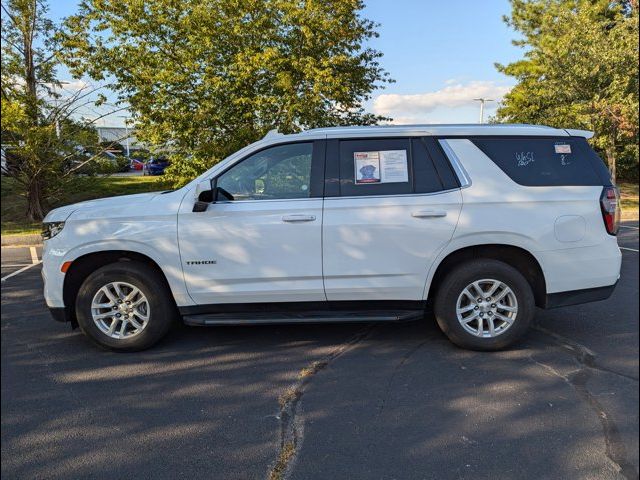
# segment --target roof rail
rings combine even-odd
[[[264,139],[282,136],[285,135],[281,133],[275,128],[276,129],[269,130],[263,138]]]
[[[592,131],[577,129],[565,129],[565,130],[570,136],[574,136],[583,137],[586,139],[590,139],[594,136],[594,132]]]

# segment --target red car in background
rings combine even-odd
[[[140,160],[131,157],[130,162],[130,169],[132,170],[139,171],[143,170],[144,164],[144,162]]]

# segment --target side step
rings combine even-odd
[[[314,311],[294,313],[286,312],[240,313],[221,313],[190,315],[182,316],[185,324],[193,326],[249,325],[330,323],[367,322],[392,322],[413,320],[421,318],[424,314],[424,310],[408,310],[390,311]]]

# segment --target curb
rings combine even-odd
[[[18,246],[38,246],[42,245],[42,239],[41,235],[37,234],[30,234],[26,235],[1,235],[1,247]]]

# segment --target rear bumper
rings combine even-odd
[[[547,309],[568,306],[604,300],[608,299],[613,292],[617,284],[617,282],[612,285],[603,287],[592,288],[577,290],[547,294],[543,308]]]

